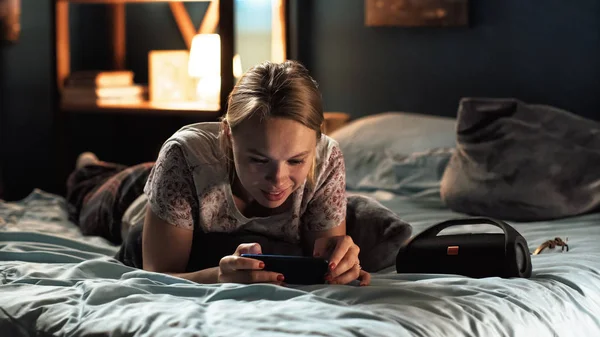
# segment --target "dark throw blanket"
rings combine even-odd
[[[564,110],[542,105],[530,105],[514,99],[479,99],[467,98],[460,101],[457,124],[457,150],[453,155],[444,173],[441,184],[441,197],[448,207],[457,212],[517,221],[528,221],[547,220],[578,215],[599,209],[600,201],[600,124],[577,116]]]
[[[410,236],[412,232],[412,227],[393,212],[372,198],[352,194],[348,197],[347,212],[347,233],[361,249],[359,256],[363,270],[374,272],[394,265],[397,253],[400,247]],[[261,245],[263,253],[268,254],[303,255],[302,248],[296,245],[253,233],[241,231],[236,233],[204,233],[200,231],[195,231],[191,254],[187,270],[192,271],[217,266],[223,256],[232,254],[240,243],[256,242]],[[116,258],[125,264],[138,268],[142,268],[142,237],[143,225],[139,224],[131,228]]]

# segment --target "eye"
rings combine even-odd
[[[300,165],[304,163],[306,161],[304,160],[297,159],[293,159],[288,161],[290,163],[288,164],[295,165]]]
[[[252,157],[249,158],[251,162],[260,164],[264,164],[268,162],[268,160],[260,158]]]

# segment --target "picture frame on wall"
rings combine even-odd
[[[21,10],[21,0],[0,0],[0,42],[16,42],[19,38],[21,30],[20,24]]]
[[[365,0],[365,25],[369,27],[461,27],[468,26],[469,22],[468,17],[468,0]]]
[[[148,65],[149,65],[148,78],[148,82],[149,100],[153,102],[182,102],[189,101],[194,92],[193,80],[188,74],[189,51],[185,50],[155,50],[149,52]]]

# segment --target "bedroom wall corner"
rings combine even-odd
[[[58,187],[56,181],[51,178],[55,175],[53,138],[54,114],[53,52],[52,1],[22,0],[21,25],[21,33],[19,39],[11,44],[3,45],[0,49],[0,69],[1,124],[0,148],[5,200],[21,199],[26,196],[36,187],[53,192]]]
[[[2,79],[4,78],[3,55],[2,48],[4,47],[0,41],[0,200],[4,199],[4,181],[5,179],[3,171],[4,161],[5,161],[4,148],[5,141],[4,138],[5,134],[4,127],[4,122],[5,112],[3,96],[4,90],[3,91],[4,82]]]
[[[5,160],[4,147],[5,142],[4,138],[5,136],[4,125],[5,111],[3,95],[4,93],[4,80],[3,82],[4,74],[4,64],[3,60],[4,54],[2,50],[4,46],[0,41],[0,200],[4,199],[4,177],[3,168]]]

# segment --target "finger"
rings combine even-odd
[[[262,270],[265,266],[264,262],[254,259],[244,257],[236,256],[227,256],[222,259],[220,264],[220,268],[225,271],[251,270]]]
[[[343,258],[347,253],[351,246],[355,246],[352,240],[349,236],[345,236],[337,240],[337,244],[335,249],[329,260],[330,264],[329,267],[332,272],[336,268]]]
[[[236,254],[234,255],[251,254],[262,254],[262,249],[259,243],[246,243],[244,244],[240,244],[236,250]]]
[[[313,251],[313,256],[316,257],[329,257],[333,251],[335,247],[336,243],[336,238],[334,237],[329,237],[327,238],[320,238],[316,240],[315,241]]]
[[[352,269],[356,265],[360,264],[358,257],[358,248],[355,244],[348,249],[345,255],[335,268],[335,269],[331,270],[329,274],[333,279],[339,276]]]
[[[331,283],[334,284],[347,284],[359,278],[361,270],[360,265],[356,264],[353,266],[348,270],[339,276],[337,277],[332,279]]]
[[[285,278],[282,274],[274,272],[266,271],[246,271],[244,272],[238,272],[244,280],[243,284],[244,283],[266,283],[283,282]]]
[[[359,278],[358,278],[360,282],[360,286],[366,286],[370,285],[371,279],[371,274],[363,270],[361,270],[359,274]]]

